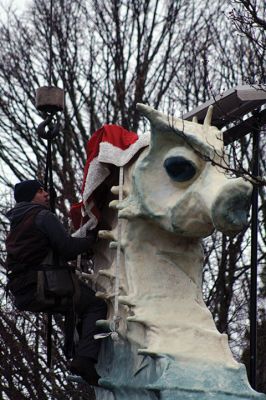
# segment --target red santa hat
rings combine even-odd
[[[126,165],[139,150],[149,144],[149,135],[145,134],[139,136],[135,133],[127,130],[120,126],[116,125],[105,125],[94,133],[87,143],[86,151],[87,153],[87,159],[84,170],[84,175],[82,187],[82,202],[73,205],[70,212],[74,228],[80,230],[75,234],[83,236],[82,232],[88,229],[92,229],[97,226],[100,215],[96,204],[94,203],[93,194],[96,188],[99,187],[110,173],[110,164],[119,167]]]

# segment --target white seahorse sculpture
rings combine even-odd
[[[120,202],[113,200],[105,211],[106,229],[99,232],[101,239],[95,248],[98,295],[106,299],[109,307],[108,321],[112,321],[114,315],[115,271],[117,240],[117,213],[122,222],[121,237],[119,304],[119,315],[118,340],[103,339],[98,369],[102,377],[100,382],[103,389],[96,389],[97,400],[139,400],[143,399],[184,400],[189,399],[205,400],[210,399],[227,400],[262,398],[266,397],[252,390],[247,381],[245,369],[234,360],[228,345],[227,335],[218,333],[211,315],[202,298],[202,273],[203,257],[201,239],[211,234],[215,228],[226,234],[237,234],[247,222],[252,186],[241,178],[228,180],[223,170],[209,160],[222,164],[223,144],[220,131],[211,124],[211,108],[203,125],[166,116],[146,105],[138,104],[138,108],[151,123],[151,134],[150,145],[125,167],[123,191],[124,199]],[[118,195],[118,185],[111,188],[113,194]],[[99,322],[103,328],[107,323]]]

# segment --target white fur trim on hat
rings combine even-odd
[[[114,145],[109,142],[101,142],[99,152],[98,159],[100,162],[109,163],[118,166],[118,167],[126,165],[137,152],[142,148],[149,145],[150,141],[150,134],[146,133],[139,136],[137,141],[132,144],[126,149],[124,150]]]

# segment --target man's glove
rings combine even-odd
[[[93,245],[96,241],[98,237],[98,228],[95,228],[91,230],[87,230],[86,234],[86,238],[90,240],[91,243],[89,244]]]

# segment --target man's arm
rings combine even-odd
[[[87,251],[91,248],[96,239],[95,231],[89,232],[86,238],[71,237],[59,220],[53,213],[48,210],[42,210],[36,217],[35,221],[37,228],[41,230],[48,238],[54,251],[58,252],[59,255],[66,260],[70,260],[74,259],[77,255]]]

